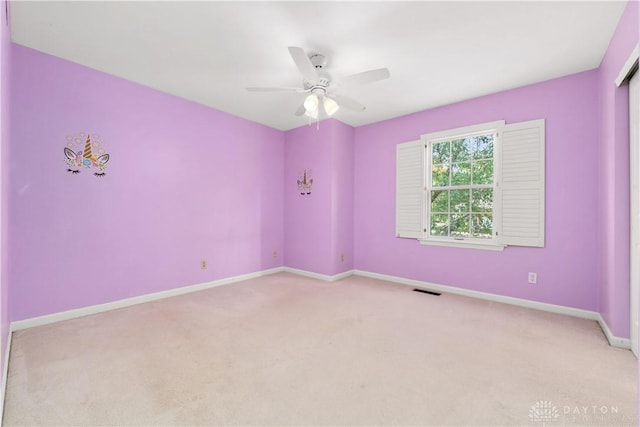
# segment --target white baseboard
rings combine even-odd
[[[359,270],[354,270],[353,274],[365,277],[388,281],[419,288],[440,292],[460,295],[475,298],[508,304],[564,315],[597,321],[611,346],[627,349],[631,348],[629,339],[617,337],[612,334],[608,326],[602,317],[598,312],[534,301],[471,290],[405,278]]]
[[[283,267],[283,271],[303,276],[325,281],[330,282],[337,281],[350,276],[354,274],[354,270],[350,270],[331,276],[299,269],[288,267]]]
[[[124,299],[102,304],[95,305],[51,314],[12,322],[10,324],[10,331],[15,331],[44,325],[94,314],[148,302],[194,292],[272,274],[285,271],[284,266],[275,268],[217,280],[158,292]]]
[[[613,335],[600,313],[592,311],[545,303],[443,285],[395,276],[359,270],[350,270],[331,276],[289,267],[275,268],[213,281],[110,302],[23,320],[11,322],[7,347],[7,361],[3,375],[6,381],[11,332],[112,310],[198,291],[281,272],[286,272],[329,282],[337,281],[353,275],[357,275],[439,292],[454,294],[508,304],[544,311],[597,321],[610,344],[616,348],[631,349],[630,339],[617,337]]]
[[[9,329],[6,346],[4,363],[2,375],[2,386],[0,392],[0,427],[2,423],[4,412],[4,405],[7,387],[8,373],[9,361],[12,339],[12,333]]]
[[[631,340],[626,338],[621,338],[613,335],[607,324],[601,314],[597,312],[598,318],[596,319],[607,339],[610,345],[616,347],[624,349],[631,349]]]

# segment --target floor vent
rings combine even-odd
[[[427,294],[436,296],[440,296],[442,294],[440,293],[431,291],[420,289],[413,289],[413,291]]]

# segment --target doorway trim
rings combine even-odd
[[[629,80],[629,136],[630,172],[629,176],[630,182],[630,248],[629,257],[630,279],[630,335],[631,349],[635,356],[638,357],[638,328],[640,296],[640,251],[640,119],[640,77],[637,72]]]
[[[637,44],[634,48],[625,62],[622,67],[618,75],[615,80],[616,87],[619,87],[625,82],[631,78],[638,67],[638,61],[640,57],[640,44]]]
[[[628,57],[615,80],[615,85],[619,87],[628,82],[629,94],[629,155],[630,159],[629,188],[630,199],[629,214],[629,226],[630,240],[629,244],[630,302],[630,347],[634,355],[638,357],[639,349],[639,331],[638,326],[640,303],[640,269],[637,261],[640,257],[640,221],[638,213],[640,209],[640,194],[633,190],[635,184],[637,190],[640,184],[640,147],[638,142],[640,138],[640,95],[636,88],[636,93],[632,94],[631,80],[634,79],[633,85],[638,86],[640,77],[638,72],[640,53],[640,44],[637,44]]]

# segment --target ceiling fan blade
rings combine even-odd
[[[340,107],[343,107],[354,111],[361,112],[365,111],[366,107],[358,102],[348,97],[336,94],[332,94],[331,97],[338,103]]]
[[[319,76],[314,66],[311,62],[307,55],[302,48],[298,47],[288,47],[291,56],[299,70],[303,76],[308,82],[313,83],[317,82]]]
[[[295,115],[296,116],[301,116],[305,113],[306,109],[305,109],[304,105],[302,105],[296,110]]]
[[[386,68],[382,68],[380,69],[372,70],[351,75],[340,79],[339,84],[341,86],[353,85],[360,84],[364,84],[386,79],[390,77],[390,71]]]
[[[293,87],[247,87],[246,89],[247,91],[256,92],[304,92],[304,89]]]

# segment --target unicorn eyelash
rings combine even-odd
[[[67,171],[73,173],[73,174],[77,174],[81,172],[78,170],[74,170],[69,168],[68,170],[67,168]]]
[[[94,176],[101,177],[105,176],[107,174],[103,172],[104,173],[96,173],[98,172],[94,173]]]

